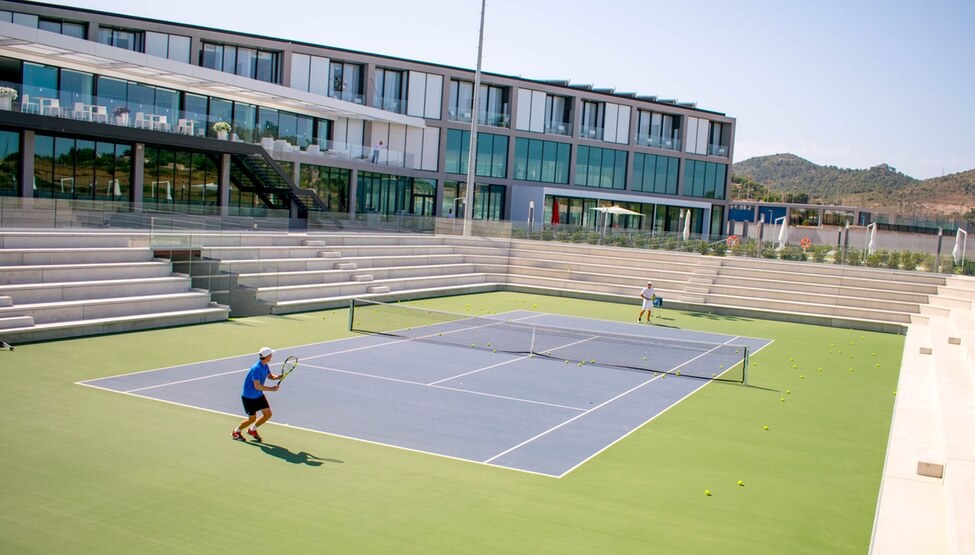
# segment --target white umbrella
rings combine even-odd
[[[691,216],[691,210],[686,210],[685,224],[683,231],[683,240],[687,240],[690,238]]]
[[[606,207],[596,207],[592,209],[605,213],[620,215],[629,215],[644,216],[641,213],[631,210],[625,208],[617,205]]]
[[[783,216],[782,221],[778,237],[779,248],[784,247],[787,242],[788,238],[788,218]]]
[[[876,247],[876,236],[877,224],[873,223],[869,226],[871,229],[867,249],[868,254],[874,254]]]
[[[956,266],[964,258],[965,244],[967,241],[967,232],[960,228],[956,231],[956,241],[952,253],[953,259]],[[962,236],[964,233],[964,239]]]
[[[593,207],[592,209],[597,211],[603,213],[603,234],[605,235],[606,228],[608,227],[608,214],[644,216],[643,214],[625,208],[617,205],[607,207],[605,206]]]

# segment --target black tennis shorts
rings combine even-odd
[[[242,402],[245,413],[249,416],[255,415],[258,411],[269,408],[269,404],[267,398],[262,394],[260,397],[256,398],[241,397]]]

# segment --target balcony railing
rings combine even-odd
[[[201,138],[212,138],[263,145],[274,157],[284,153],[303,152],[362,163],[413,168],[413,155],[384,147],[374,156],[374,148],[368,146],[332,141],[320,145],[317,139],[280,134],[276,137],[261,137],[257,129],[244,129],[232,124],[228,132],[219,132],[213,128],[218,121],[215,117],[192,112],[173,110],[151,105],[129,103],[88,95],[72,95],[57,91],[33,88],[34,94],[23,94],[21,84],[0,82],[0,109],[122,127],[177,134]],[[5,97],[2,92],[4,88],[16,91],[16,99],[9,92]]]
[[[667,150],[679,151],[681,148],[681,141],[677,138],[668,138],[643,134],[637,134],[635,141],[637,145]]]
[[[478,124],[483,125],[504,128],[510,127],[510,118],[508,113],[504,112],[483,112],[479,115]],[[472,120],[472,114],[470,110],[459,110],[453,107],[448,109],[448,120],[457,122],[470,123]]]
[[[728,147],[721,145],[710,144],[708,147],[708,155],[712,156],[725,157],[725,159],[728,155]]]
[[[586,125],[582,125],[580,129],[579,137],[582,138],[596,140],[602,140],[604,135],[604,129],[601,127],[595,127]]]
[[[385,111],[387,111],[401,114],[405,113],[407,104],[406,99],[392,98],[385,98],[381,97],[377,99],[377,107]]]
[[[546,122],[544,132],[545,134],[567,136],[572,136],[572,124],[568,122],[560,122],[552,121],[550,122]]]

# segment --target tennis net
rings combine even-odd
[[[493,317],[456,314],[409,305],[384,303],[362,299],[353,299],[350,305],[349,330],[502,353],[540,357],[572,363],[672,374],[691,377],[746,383],[748,351],[747,345],[618,334],[538,325]]]

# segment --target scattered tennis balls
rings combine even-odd
[[[781,397],[780,400],[780,402],[785,402],[785,398],[783,397]]]
[[[786,393],[787,395],[791,395],[791,390],[787,390]]]
[[[724,365],[719,365],[720,370],[721,369],[724,369]]]
[[[495,349],[491,352],[496,353],[497,353],[497,350]]]
[[[819,372],[823,372],[823,368],[821,367],[819,367],[818,370]]]
[[[794,364],[793,367],[794,369],[797,368],[797,365]]]
[[[678,376],[682,375],[680,374],[680,370],[678,370],[680,369],[676,370],[675,374]]]
[[[880,365],[881,364],[877,363],[876,362],[875,367],[880,367]]]
[[[740,486],[744,486],[744,484],[743,480],[738,480],[737,485]]]
[[[800,379],[804,379],[804,374],[801,374],[800,377]]]
[[[854,372],[854,369],[853,368],[849,368],[849,372],[852,372],[850,373]]]
[[[769,429],[768,425],[764,425],[763,428],[763,430],[768,431]]]
[[[704,494],[707,496],[711,496],[711,491],[709,489],[705,489]]]

